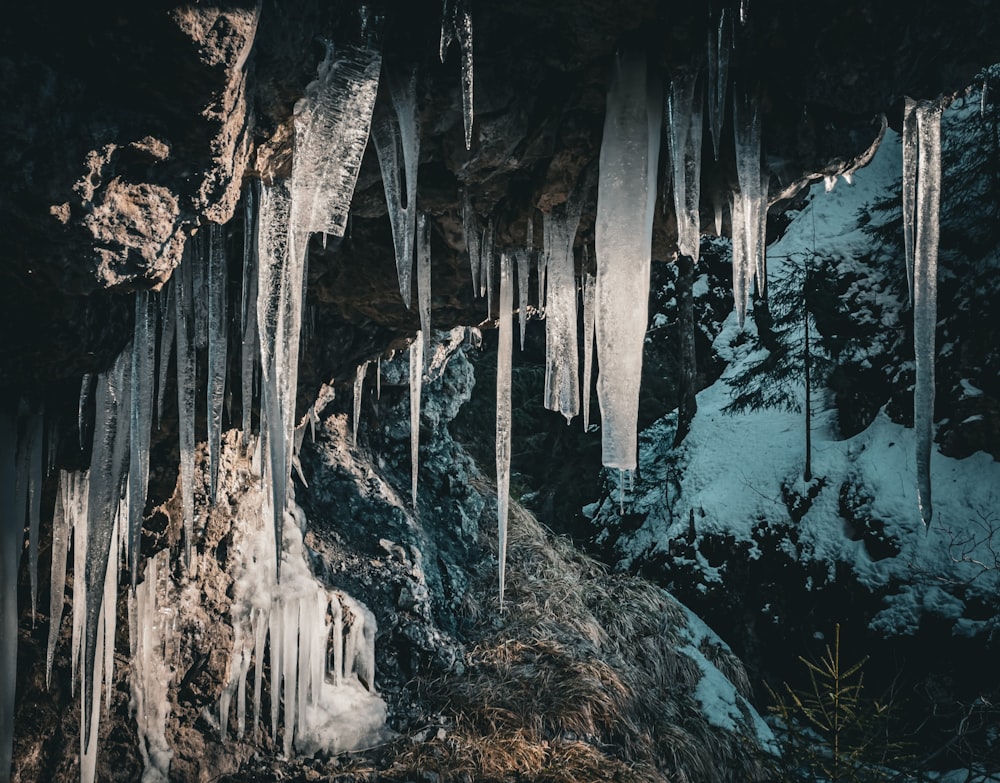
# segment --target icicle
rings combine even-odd
[[[376,399],[380,401],[381,391],[381,381],[382,377],[381,368],[381,355],[377,359],[376,384]]]
[[[411,307],[411,280],[414,250],[417,203],[417,183],[420,143],[416,90],[416,71],[412,70],[402,81],[387,73],[387,89],[390,101],[382,101],[376,104],[371,130],[371,136],[378,156],[394,243],[400,292],[406,307]]]
[[[466,191],[463,195],[463,227],[470,264],[473,290],[473,297],[479,296],[481,261],[480,228],[468,194]]]
[[[483,240],[481,252],[480,273],[480,296],[485,296],[487,301],[487,318],[492,317],[492,295],[493,285],[495,225],[491,217],[483,231]]]
[[[123,509],[127,515],[127,506],[120,501],[116,512],[112,529],[111,546],[105,577],[102,607],[104,618],[102,632],[104,636],[103,676],[105,685],[105,711],[110,712],[111,706],[117,614],[117,600],[118,580],[121,562],[121,548]]]
[[[701,94],[697,89],[698,75],[696,71],[678,76],[672,80],[667,106],[674,202],[677,225],[679,252],[698,262],[700,248],[700,194],[702,133]]]
[[[137,582],[143,518],[146,504],[149,469],[149,453],[153,404],[156,343],[156,310],[150,292],[141,291],[136,294],[134,333],[132,347],[132,367],[130,401],[130,430],[127,543],[128,547],[128,562],[133,590]]]
[[[548,247],[544,235],[544,228],[543,230],[543,248],[538,252],[536,257],[537,277],[537,283],[538,289],[537,294],[539,310],[544,313],[546,306],[546,292],[548,257]]]
[[[513,299],[510,260],[507,253],[502,253],[500,259],[499,337],[497,359],[496,392],[496,470],[497,482],[499,585],[499,602],[502,611],[504,603],[509,493],[511,432],[511,385],[512,341],[512,315]]]
[[[910,306],[914,304],[914,229],[916,190],[917,186],[918,144],[916,114],[917,102],[907,96],[904,101],[902,140],[903,173],[902,180],[902,207],[904,246],[906,265],[906,274]]]
[[[638,398],[648,305],[652,223],[654,211],[662,110],[659,84],[648,82],[645,55],[627,53],[617,56],[607,103],[601,152],[596,225],[596,254],[597,258],[595,330],[600,370],[597,387],[602,414],[603,464],[611,468],[633,469],[636,461]]]
[[[63,471],[59,476],[53,515],[52,553],[51,557],[50,582],[49,624],[46,660],[46,689],[50,689],[52,668],[54,663],[55,649],[60,630],[63,610],[70,521],[72,512],[67,509],[70,475]]]
[[[255,380],[260,353],[258,341],[257,306],[258,264],[256,199],[254,195],[255,189],[252,184],[246,191],[246,211],[245,215],[244,252],[241,307],[241,394],[242,416],[242,440],[244,451],[248,446],[252,431],[252,417]]]
[[[422,334],[431,335],[431,265],[430,232],[428,220],[426,213],[420,212],[418,218],[416,244],[418,308]]]
[[[209,485],[209,502],[215,505],[219,470],[219,455],[222,427],[222,411],[225,394],[228,340],[228,313],[227,302],[228,274],[224,238],[221,225],[210,224],[210,236],[208,294],[209,326],[207,398],[208,432],[208,447],[210,468]]]
[[[193,330],[188,334],[193,335],[194,347],[198,350],[205,350],[208,345],[208,300],[207,302],[209,251],[208,229],[203,229],[192,236],[190,243],[192,249],[189,258],[189,272],[191,276],[191,286],[192,296],[189,300]]]
[[[716,236],[721,237],[723,230],[723,213],[724,205],[722,199],[713,193],[714,224]]]
[[[40,531],[41,498],[43,475],[42,471],[44,434],[44,414],[41,409],[32,413],[27,424],[27,435],[28,441],[25,456],[28,471],[27,480],[29,532],[29,572],[31,595],[32,625],[34,626],[36,620],[38,577],[37,573],[38,563],[38,542]]]
[[[23,507],[18,509],[15,500],[17,427],[12,416],[5,411],[0,411],[0,516],[0,617],[0,779],[9,780],[11,770],[14,728],[15,694],[17,675],[17,640],[18,636],[17,577],[19,556],[22,550],[23,528]]]
[[[354,394],[353,401],[353,428],[352,439],[355,446],[357,442],[357,436],[360,418],[363,389],[363,385],[369,362],[367,361],[360,364],[356,369],[356,373],[353,390]]]
[[[728,8],[722,7],[717,27],[710,21],[708,33],[708,96],[709,122],[715,160],[719,160],[721,133],[724,122],[730,53],[732,48],[732,22],[727,16]]]
[[[522,351],[524,350],[529,302],[530,251],[526,249],[521,249],[516,252],[517,274],[519,297],[518,307],[520,332],[520,346]]]
[[[162,425],[170,362],[170,355],[174,344],[176,333],[176,304],[173,289],[176,284],[173,277],[157,295],[162,313],[161,335],[159,355],[157,405],[157,424],[159,429]]]
[[[745,314],[744,294],[748,296],[758,269],[763,267],[763,259],[758,256],[763,253],[763,244],[760,238],[762,220],[759,210],[766,210],[766,196],[762,196],[763,180],[761,164],[760,117],[757,99],[753,96],[736,94],[734,98],[734,134],[736,154],[736,165],[740,191],[738,198],[734,197],[732,217],[734,253],[734,283],[737,283],[736,253],[743,252],[742,262],[746,267],[745,283],[743,277],[739,277],[739,283],[746,286],[746,290],[734,288],[734,299],[739,298],[736,307],[739,315],[742,309]],[[737,240],[742,244],[742,251],[736,251]],[[761,289],[767,281],[760,281]],[[743,326],[743,315],[739,325]]]
[[[93,376],[89,373],[84,373],[81,379],[81,387],[78,406],[78,422],[79,444],[82,451],[84,447],[85,435],[87,429],[86,424],[86,415],[93,382]]]
[[[590,408],[593,366],[593,357],[596,279],[594,275],[588,272],[585,276],[583,282],[583,291],[584,345],[583,400],[582,407],[584,432],[590,431]]]
[[[411,442],[411,495],[413,506],[417,504],[420,411],[422,378],[424,362],[424,334],[418,331],[410,347],[410,420]]]
[[[190,252],[185,252],[183,259],[175,274],[173,286],[176,333],[178,416],[180,475],[184,540],[184,567],[190,570],[193,544],[195,449],[195,391],[197,387],[196,372],[196,354],[193,342],[193,295],[192,285],[194,260]]]
[[[72,669],[71,692],[75,689],[80,660],[84,650],[84,641],[87,612],[87,596],[83,580],[87,562],[89,501],[89,472],[73,473],[70,485],[70,502],[65,511],[72,513],[73,541],[73,566],[74,582],[72,606],[72,629],[71,662]]]
[[[767,296],[767,269],[766,246],[767,215],[769,183],[768,179],[762,172],[759,196],[753,205],[754,211],[753,217],[757,222],[755,237],[756,243],[754,256],[755,260],[755,277],[759,296],[765,300]]]
[[[335,52],[332,44],[328,44],[326,56],[318,67],[317,78],[306,87],[304,98],[296,104],[294,112],[295,146],[292,177],[296,207],[297,230],[306,234],[317,232],[343,237],[362,159],[368,140],[381,70],[381,55],[377,49],[342,47]]]
[[[750,208],[742,192],[733,192],[731,196],[730,209],[733,228],[732,245],[732,272],[734,304],[740,328],[744,326],[750,292],[756,268],[751,266],[747,244],[745,213]]]
[[[572,197],[569,203],[555,207],[543,217],[548,273],[548,288],[546,310],[546,368],[544,405],[547,409],[561,412],[568,422],[579,413],[580,398],[579,385],[579,368],[577,342],[577,292],[573,246],[581,211],[581,198]]]
[[[914,348],[916,363],[916,374],[914,398],[914,424],[916,443],[917,489],[919,513],[925,526],[930,524],[933,514],[930,467],[933,437],[935,382],[935,331],[937,319],[937,261],[939,238],[940,189],[941,183],[940,136],[941,105],[937,102],[921,102],[916,109],[917,145],[916,218],[913,269]]]
[[[746,25],[748,20],[749,0],[740,0],[739,13],[741,25]]]
[[[444,0],[440,48],[439,54],[441,62],[444,63],[448,47],[453,40],[457,39],[461,50],[462,92],[465,139],[466,150],[471,149],[474,116],[473,101],[473,29],[468,0]]]

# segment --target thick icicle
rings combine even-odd
[[[63,471],[59,474],[53,517],[52,552],[51,558],[50,583],[49,623],[46,660],[46,689],[51,687],[51,675],[62,618],[64,599],[69,533],[72,512],[67,507],[67,500],[69,496],[69,474]]]
[[[444,0],[440,48],[439,54],[441,62],[444,62],[449,45],[453,40],[458,39],[461,52],[462,90],[463,112],[466,150],[471,149],[474,115],[473,95],[474,91],[473,64],[473,31],[469,0]]]
[[[590,423],[590,410],[593,364],[593,345],[594,341],[596,277],[591,273],[587,273],[583,280],[583,322],[584,346],[583,398],[582,407],[584,432],[589,431]]]
[[[581,212],[577,204],[566,204],[554,208],[543,217],[543,225],[548,271],[546,314],[546,370],[544,396],[544,404],[547,409],[561,412],[568,422],[579,412],[580,399],[579,386],[579,367],[577,343],[577,292],[573,246]]]
[[[520,333],[520,346],[522,351],[524,350],[529,302],[530,251],[526,249],[520,249],[516,251],[517,274],[519,298],[518,305]]]
[[[304,98],[296,104],[294,113],[295,147],[293,162],[293,183],[298,229],[308,233],[319,232],[343,237],[359,170],[368,139],[379,81],[381,55],[376,49],[341,47],[335,53],[332,45],[328,45],[326,58],[319,64],[317,78],[306,87]]]
[[[424,361],[424,336],[422,332],[418,332],[410,346],[410,401],[411,465],[411,497],[414,508],[417,504],[420,410],[422,381]]]
[[[86,438],[87,427],[86,416],[94,379],[93,375],[89,373],[82,374],[80,395],[78,405],[78,423],[79,443],[82,451]]]
[[[147,496],[149,469],[149,453],[153,405],[156,344],[156,307],[151,294],[145,290],[136,293],[134,333],[132,347],[132,367],[130,401],[130,426],[127,539],[128,549],[128,562],[133,589],[137,584],[142,525]]]
[[[426,214],[422,212],[418,215],[416,242],[417,277],[418,310],[422,334],[431,335],[431,259],[429,222]]]
[[[79,665],[84,649],[87,601],[86,591],[80,575],[84,575],[86,570],[88,537],[89,471],[71,474],[69,497],[70,501],[63,509],[72,516],[73,540],[73,567],[74,581],[72,607],[71,680],[71,692],[75,689],[78,678]]]
[[[679,252],[697,262],[699,258],[700,240],[700,192],[702,136],[702,96],[698,88],[698,73],[695,71],[676,76],[672,81],[667,103],[674,204],[677,223]]]
[[[242,441],[244,449],[248,446],[251,433],[255,375],[260,353],[257,335],[257,287],[258,273],[256,207],[255,187],[252,183],[247,189],[245,199],[244,253],[241,304],[241,394],[242,416]]]
[[[15,694],[17,665],[17,573],[23,538],[23,507],[18,510],[15,500],[17,427],[14,418],[5,411],[0,411],[0,780],[10,780],[14,729]]]
[[[942,108],[939,102],[922,102],[916,109],[918,152],[916,192],[916,218],[913,269],[914,348],[916,363],[914,402],[914,427],[915,431],[918,505],[924,525],[930,525],[933,514],[930,467],[933,437],[935,382],[935,331],[937,319],[937,257],[938,253],[941,174],[940,125]]]
[[[507,253],[502,253],[500,259],[500,288],[496,391],[496,469],[497,483],[499,586],[499,602],[502,610],[504,601],[506,562],[511,444],[511,405],[512,317],[513,299],[511,262]]]
[[[360,418],[364,379],[366,375],[369,362],[360,363],[356,369],[356,373],[353,390],[354,395],[353,400],[353,425],[352,438],[354,443],[357,444],[357,436]]]
[[[207,391],[208,447],[210,468],[209,483],[209,501],[215,503],[219,471],[219,455],[222,427],[222,414],[225,394],[228,340],[228,310],[227,303],[228,275],[224,235],[222,226],[210,224],[210,237],[208,283],[208,305],[209,327]]]
[[[24,457],[28,468],[27,481],[29,533],[29,573],[31,596],[32,624],[34,625],[36,617],[38,578],[37,572],[38,562],[38,540],[40,532],[41,498],[43,474],[44,412],[40,409],[31,414],[27,424],[27,442]]]
[[[470,263],[473,291],[474,296],[479,296],[481,260],[480,228],[467,191],[463,196],[463,229]]]
[[[742,193],[737,191],[731,194],[730,210],[733,228],[732,245],[732,286],[735,308],[740,328],[744,325],[750,293],[756,268],[751,265],[747,242],[745,215],[750,206]]]
[[[193,543],[194,515],[195,429],[196,354],[193,340],[194,330],[193,320],[194,310],[192,302],[194,295],[192,287],[194,258],[190,252],[185,252],[183,259],[174,276],[173,288],[176,332],[176,353],[180,476],[184,538],[184,567],[190,569]],[[91,483],[96,479],[92,474]]]
[[[157,295],[162,315],[158,373],[157,412],[157,425],[161,428],[163,418],[170,361],[170,355],[175,341],[176,331],[176,303],[173,288],[176,284],[172,278]]]
[[[728,8],[723,7],[720,12],[717,27],[711,17],[708,32],[708,99],[709,121],[715,159],[719,160],[721,133],[724,122],[728,76],[729,59],[732,46],[732,21],[727,15]]]
[[[596,284],[595,332],[600,370],[597,387],[602,414],[603,465],[630,471],[636,465],[638,398],[648,306],[652,224],[655,200],[662,110],[660,86],[647,78],[646,56],[631,52],[617,56],[608,96],[601,153],[596,228],[597,279]]]
[[[903,173],[902,180],[902,205],[904,248],[906,264],[906,276],[910,305],[914,304],[914,230],[918,156],[917,102],[907,96],[904,101],[902,144]]]
[[[416,91],[416,71],[412,70],[406,77],[399,79],[387,73],[386,85],[389,101],[383,100],[376,104],[371,130],[372,139],[378,156],[393,237],[400,293],[407,308],[411,302],[411,281],[414,250],[417,204],[417,183],[420,143]]]
[[[492,316],[492,295],[493,285],[495,225],[491,217],[483,231],[483,241],[481,250],[480,275],[480,295],[486,297],[487,303],[487,318]]]
[[[764,269],[764,259],[759,257],[764,252],[763,241],[760,235],[762,222],[766,219],[766,197],[763,193],[763,177],[761,163],[761,146],[760,117],[757,99],[753,96],[736,94],[734,98],[734,133],[739,193],[733,200],[732,227],[734,250],[734,282],[738,276],[735,267],[737,241],[741,242],[744,255],[742,260],[746,267],[746,277],[740,277],[741,285],[745,284],[746,291],[734,289],[734,300],[739,297],[736,307],[739,315],[744,296],[748,296],[758,269]],[[767,281],[757,281],[762,291]],[[739,322],[742,328],[743,322],[742,315]],[[760,209],[765,211],[763,218]]]

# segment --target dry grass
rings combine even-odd
[[[416,683],[423,697],[452,720],[452,729],[444,738],[413,745],[397,756],[389,777],[403,779],[417,770],[436,772],[443,780],[567,782],[572,781],[612,781],[654,783],[741,783],[763,779],[756,739],[732,734],[709,724],[692,694],[702,675],[697,663],[677,649],[687,643],[679,634],[686,621],[684,611],[663,591],[639,579],[613,575],[574,548],[570,542],[547,534],[529,512],[512,502],[508,539],[507,605],[501,621],[495,621],[498,606],[471,603],[463,607],[467,617],[481,619],[486,631],[467,655],[464,673]],[[702,652],[746,695],[750,689],[741,663],[721,646],[702,643]],[[480,595],[493,594],[485,586]]]

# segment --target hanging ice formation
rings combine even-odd
[[[489,218],[483,232],[483,237],[481,247],[480,272],[480,296],[485,296],[487,303],[487,317],[490,318],[492,314],[492,304],[494,249],[495,226],[492,218]]]
[[[353,423],[352,438],[354,443],[357,444],[357,438],[361,409],[364,381],[369,363],[367,361],[360,364],[356,369],[356,373],[353,390]]]
[[[702,136],[702,96],[698,88],[698,72],[694,71],[675,76],[672,80],[667,103],[667,115],[673,185],[674,208],[676,213],[679,252],[698,262],[700,245],[700,192]]]
[[[469,0],[444,0],[439,54],[441,62],[444,63],[448,49],[452,41],[457,39],[461,52],[461,73],[463,113],[466,150],[471,149],[474,115],[473,94],[474,90],[473,69],[473,31],[471,15],[469,8]]]
[[[904,224],[908,223],[913,234],[912,255],[912,287],[916,373],[914,392],[914,424],[916,447],[917,495],[920,516],[925,525],[929,525],[933,515],[930,468],[933,437],[935,382],[935,331],[937,319],[937,256],[938,252],[941,172],[940,137],[941,103],[936,101],[913,103],[907,99],[906,111],[910,116],[908,128],[904,129],[904,195],[908,187],[914,195],[913,214],[907,216],[904,203]],[[915,136],[915,144],[907,143],[906,130]],[[915,182],[908,183],[906,177],[915,174]]]
[[[584,199],[593,182],[590,169],[585,172],[565,203],[554,207],[543,216],[543,237],[546,260],[546,365],[544,405],[547,409],[560,412],[568,422],[579,413],[580,399],[579,380],[577,290],[573,246],[580,220]]]
[[[431,259],[429,222],[426,214],[422,212],[418,214],[416,243],[418,307],[421,331],[426,335],[430,335],[431,319]]]
[[[714,156],[717,161],[719,156],[722,127],[724,123],[728,77],[729,58],[732,47],[732,21],[727,15],[728,9],[724,7],[720,11],[717,26],[710,15],[708,34],[708,100],[709,122],[713,145]]]
[[[420,144],[416,92],[416,70],[403,77],[390,73],[386,73],[384,98],[376,104],[371,129],[371,134],[379,161],[394,243],[400,292],[406,306],[410,307],[416,219],[417,182]]]
[[[162,426],[170,363],[169,359],[174,345],[176,334],[176,321],[175,300],[173,289],[176,284],[172,277],[156,296],[161,317],[161,330],[160,342],[157,391],[157,422],[158,428]]]
[[[744,324],[747,304],[757,271],[764,269],[763,244],[761,235],[762,211],[766,214],[766,196],[763,195],[760,136],[760,119],[757,99],[750,95],[735,94],[734,99],[734,133],[739,190],[732,195],[731,208],[733,256],[733,292],[735,306],[741,329]],[[763,292],[767,280],[759,280],[758,284]]]
[[[417,502],[419,444],[419,435],[421,392],[424,361],[424,335],[419,330],[410,346],[409,362],[410,378],[410,433],[411,455],[411,497],[414,508]]]
[[[914,223],[916,215],[915,205],[917,184],[918,142],[916,114],[917,101],[905,96],[904,103],[902,138],[903,165],[902,182],[902,205],[904,248],[906,265],[906,279],[911,307],[914,299]]]
[[[222,412],[225,395],[228,337],[228,310],[227,303],[228,275],[223,228],[216,224],[209,224],[208,276],[208,363],[207,386],[208,446],[210,468],[209,483],[209,501],[215,503],[219,471],[219,455],[222,427]]]
[[[600,161],[596,226],[596,255],[597,259],[595,329],[600,369],[597,388],[602,415],[603,465],[629,471],[636,465],[638,399],[647,316],[652,230],[662,113],[660,84],[648,77],[645,54],[628,51],[617,55],[608,94]]]
[[[518,291],[519,295],[518,304],[520,335],[520,345],[522,352],[524,348],[529,301],[530,250],[523,248],[515,252],[517,268]]]
[[[463,227],[467,250],[469,255],[473,292],[473,296],[478,296],[480,287],[481,252],[480,237],[480,228],[467,191],[463,196]]]
[[[154,392],[156,341],[156,318],[157,310],[152,297],[148,292],[143,291],[136,294],[134,335],[132,340],[130,407],[130,429],[128,481],[128,508],[127,549],[132,588],[137,584],[142,525],[146,502],[149,471],[149,452]]]
[[[192,321],[194,296],[192,286],[194,260],[190,251],[186,248],[181,264],[175,272],[172,284],[176,331],[176,355],[180,475],[184,537],[184,567],[190,569],[193,547],[194,515],[195,424],[196,354],[194,344],[194,325]]]
[[[242,274],[242,287],[240,321],[241,331],[241,394],[242,416],[242,440],[244,448],[248,447],[252,426],[252,416],[255,382],[260,353],[257,335],[257,290],[258,280],[257,257],[257,216],[255,187],[252,183],[247,189],[245,195],[244,238],[244,254]]]
[[[17,459],[18,465],[17,478],[19,486],[17,490],[19,515],[22,522],[26,510],[29,526],[29,576],[31,596],[32,624],[34,625],[36,617],[38,578],[38,541],[40,529],[40,522],[44,420],[44,412],[40,409],[31,412],[26,418],[23,438],[19,438]]]
[[[512,352],[512,314],[513,302],[511,261],[507,253],[502,253],[500,259],[500,288],[496,391],[496,461],[498,529],[499,589],[499,602],[502,610],[504,601],[506,562],[511,442],[511,374]]]
[[[582,407],[584,432],[589,431],[590,423],[590,410],[593,364],[593,357],[596,277],[588,271],[583,280],[583,322],[584,346],[583,398]]]
[[[17,661],[18,614],[17,607],[17,572],[23,537],[23,508],[18,510],[15,499],[17,430],[14,418],[6,412],[0,412],[0,779],[9,780],[12,759]]]

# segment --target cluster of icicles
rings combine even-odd
[[[243,445],[251,438],[251,402],[259,388],[261,477],[266,488],[275,553],[285,546],[284,518],[296,511],[288,490],[296,452],[294,415],[308,243],[311,234],[343,236],[364,148],[371,133],[379,158],[393,236],[401,296],[409,307],[415,259],[420,328],[410,348],[412,497],[416,506],[420,396],[430,324],[430,241],[428,216],[418,212],[417,181],[420,142],[415,71],[383,73],[380,53],[370,48],[331,50],[294,111],[295,145],[291,178],[247,189],[241,298],[231,306],[223,229],[214,225],[194,238],[177,272],[161,293],[137,293],[134,338],[109,370],[82,383],[80,432],[91,397],[96,411],[90,471],[61,474],[53,527],[52,597],[47,674],[51,673],[63,602],[66,562],[72,533],[73,570],[83,588],[74,591],[72,661],[82,689],[81,778],[94,780],[102,682],[111,682],[120,554],[124,554],[132,582],[129,601],[134,674],[148,684],[164,676],[165,625],[155,586],[168,564],[152,559],[139,586],[139,549],[149,467],[148,454],[153,411],[162,417],[170,352],[176,350],[184,561],[190,567],[194,537],[196,360],[198,349],[207,350],[208,498],[216,498],[229,345],[240,344]],[[664,90],[640,54],[625,51],[616,58],[607,97],[605,126],[597,174],[596,273],[577,278],[573,247],[585,196],[595,177],[585,175],[567,201],[543,216],[543,249],[536,251],[529,221],[526,247],[495,251],[492,221],[482,228],[466,195],[464,221],[474,289],[492,304],[494,277],[499,283],[496,445],[500,550],[499,581],[503,601],[511,429],[511,363],[515,273],[523,348],[531,258],[536,260],[539,311],[545,311],[547,345],[545,405],[571,419],[582,411],[588,429],[594,344],[601,370],[597,381],[605,466],[625,472],[636,468],[638,394],[646,326],[652,228],[663,117],[666,121],[679,252],[698,261],[703,102],[717,157],[725,111],[733,23],[724,8],[709,28],[707,96],[697,73],[678,75]],[[907,263],[915,313],[917,368],[916,413],[919,503],[925,522],[931,515],[929,467],[932,426],[937,221],[940,179],[940,105],[907,102],[904,129],[904,208]],[[40,492],[46,447],[42,411],[24,411],[18,418],[0,413],[0,507],[5,515],[0,577],[0,780],[8,780],[12,745],[17,626],[16,581],[24,518],[28,518],[32,613],[36,603]],[[731,194],[734,301],[741,326],[752,286],[765,291],[764,230],[767,206],[767,175],[762,170],[760,112],[754,95],[735,91],[732,114],[739,188]],[[231,697],[238,695],[238,734],[245,730],[245,679],[251,659],[261,660],[265,628],[270,630],[272,651],[284,650],[280,675],[285,684],[286,750],[323,676],[318,658],[291,653],[302,622],[258,617],[237,627],[232,681],[221,698],[224,731]],[[466,145],[472,142],[472,28],[467,1],[445,0],[440,55],[457,39],[461,50]],[[157,721],[149,701],[162,713],[164,692],[139,689],[139,723]],[[171,755],[161,739],[144,743],[148,770],[161,770]],[[580,379],[577,337],[578,299],[583,289],[583,383]],[[372,653],[367,645],[355,669],[373,681]],[[355,377],[355,432],[366,366]],[[329,618],[333,602],[316,593],[317,612]],[[723,204],[715,204],[716,232],[721,232]],[[390,100],[375,102],[381,78]],[[278,731],[277,699],[272,699],[272,730]],[[51,437],[46,451],[51,469],[55,449]],[[259,721],[259,666],[254,722]],[[283,558],[274,556],[277,585]],[[342,660],[334,667],[342,678],[348,670]],[[231,320],[240,332],[230,339]]]

